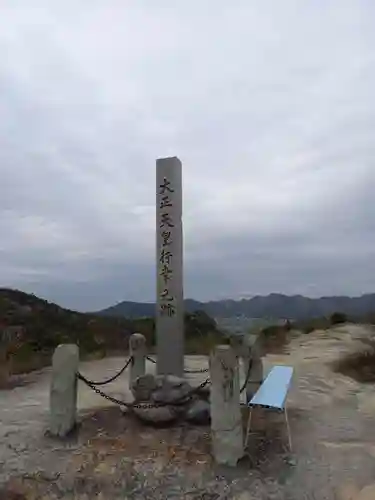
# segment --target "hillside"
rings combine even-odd
[[[66,309],[30,294],[21,291],[2,288],[0,292],[0,363],[7,359],[12,358],[12,364],[15,372],[29,371],[49,363],[53,350],[58,344],[71,342],[79,344],[82,359],[88,355],[98,355],[103,356],[112,352],[126,351],[128,347],[128,339],[131,334],[137,332],[145,334],[150,350],[155,343],[155,323],[152,317],[137,319],[129,319],[122,317],[111,317],[80,313]],[[197,338],[206,340],[212,334],[219,335],[214,321],[204,313],[198,312],[185,315],[185,329],[187,341],[187,349],[196,350],[195,342]]]
[[[274,293],[267,296],[257,296],[250,299],[201,302],[189,299],[185,300],[185,307],[188,312],[199,310],[205,311],[209,316],[217,318],[228,318],[238,316],[245,316],[249,318],[285,318],[297,320],[327,316],[339,311],[353,317],[362,317],[375,311],[375,294],[367,294],[360,297],[333,296],[313,299],[299,295],[289,296]],[[104,316],[136,318],[136,317],[153,316],[155,311],[155,305],[151,303],[140,303],[124,301],[107,309],[98,312],[97,314]]]

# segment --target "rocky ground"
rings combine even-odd
[[[295,366],[295,377],[289,400],[289,411],[293,442],[293,454],[288,453],[283,417],[268,411],[255,411],[254,428],[247,455],[235,469],[214,466],[210,453],[210,428],[179,424],[171,428],[155,429],[143,425],[81,384],[79,390],[80,425],[77,432],[65,441],[54,440],[44,435],[47,423],[50,369],[46,369],[17,379],[15,387],[0,392],[0,500],[51,499],[164,499],[211,500],[225,499],[344,500],[375,500],[375,435],[373,431],[375,411],[375,393],[373,384],[362,384],[332,371],[331,364],[339,356],[363,347],[359,339],[369,335],[369,331],[360,326],[345,326],[328,331],[295,337],[284,354],[268,355],[265,360],[266,371],[272,365],[281,363]],[[103,379],[115,373],[123,364],[121,357],[83,363],[80,370],[89,378]],[[123,397],[129,383],[124,376],[104,389],[113,396]],[[191,369],[205,367],[205,357],[186,357],[186,365]],[[190,375],[191,381],[196,384],[204,379],[204,375]],[[152,372],[155,367],[150,363],[146,370]]]

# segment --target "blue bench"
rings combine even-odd
[[[286,400],[293,374],[293,368],[289,366],[274,366],[271,370],[256,393],[248,404],[249,408],[250,408],[245,441],[245,448],[247,447],[250,431],[252,411],[253,407],[259,407],[276,409],[283,412],[285,416],[286,425],[288,436],[290,450],[292,450],[292,446],[290,430],[287,413],[286,404]]]

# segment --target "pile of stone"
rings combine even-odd
[[[192,424],[207,425],[210,423],[210,405],[209,401],[210,391],[207,387],[203,388],[198,391],[194,391],[193,387],[183,378],[178,377],[171,375],[160,375],[146,374],[134,380],[131,386],[131,391],[134,398],[135,405],[132,410],[137,417],[144,422],[151,424],[164,424],[184,420]],[[135,406],[140,403],[140,407]]]

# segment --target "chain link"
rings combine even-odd
[[[106,380],[99,382],[91,381],[82,376],[80,376],[84,378],[81,379],[84,379],[92,385],[98,386],[99,385],[105,385],[112,382],[118,378],[127,368],[132,361],[133,359],[132,355],[127,361],[123,368],[116,374],[110,378]]]
[[[193,389],[186,394],[182,396],[174,401],[166,403],[167,402],[157,403],[129,403],[118,399],[112,396],[106,394],[95,386],[92,382],[85,378],[82,374],[78,373],[77,378],[83,382],[99,395],[108,400],[118,405],[123,406],[130,408],[149,409],[170,406],[176,406],[186,404],[193,396],[210,383],[210,378],[207,379],[197,387]]]
[[[247,373],[245,379],[245,380],[240,390],[240,394],[245,390],[249,380],[250,379],[251,371],[253,363],[253,359],[252,359],[249,361]]]
[[[95,392],[99,395],[111,402],[121,406],[124,406],[128,408],[134,408],[147,409],[170,406],[175,406],[180,404],[184,404],[188,401],[198,392],[211,382],[209,378],[208,378],[201,384],[185,395],[172,402],[164,403],[128,403],[106,394],[95,386],[105,385],[114,381],[124,372],[132,361],[134,357],[130,357],[122,369],[112,377],[106,380],[99,382],[95,382],[88,379],[78,372],[77,377]],[[252,359],[249,363],[245,380],[240,390],[241,394],[246,388],[250,377],[252,366]],[[190,374],[199,374],[208,372],[210,368],[203,368],[205,369],[191,370],[184,370],[185,373]],[[156,361],[148,356],[146,356],[145,358],[156,365]]]

